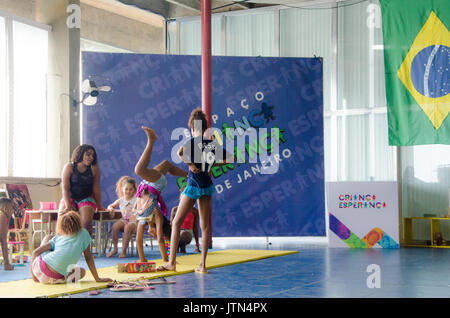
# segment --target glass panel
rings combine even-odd
[[[48,57],[48,31],[17,22],[13,22],[14,78],[14,117],[12,131],[14,144],[13,149],[13,175],[19,177],[45,177],[46,147],[46,132],[47,120],[46,89]]]
[[[315,56],[323,58],[324,90],[324,110],[330,109],[331,76],[332,34],[332,10],[318,9],[325,7],[321,6],[307,7],[311,10],[293,9],[280,10],[280,56],[285,57],[313,57]],[[318,8],[314,11],[312,8]],[[330,7],[330,5],[325,6]]]
[[[349,5],[338,9],[338,30],[337,34],[338,56],[338,77],[337,81],[338,89],[338,94],[337,109],[344,109],[368,108],[370,99],[369,89],[370,87],[369,83],[373,79],[373,75],[370,71],[369,41],[370,29],[367,23],[368,15],[367,8],[370,3],[365,1],[359,4]],[[353,2],[344,3],[349,4]]]
[[[375,134],[374,138],[375,142],[374,148],[374,159],[373,157],[375,168],[375,175],[374,177],[376,181],[393,181],[397,180],[396,167],[396,147],[388,145],[387,115],[388,114],[375,114],[374,117],[374,126]]]
[[[227,16],[226,31],[227,55],[232,56],[262,56],[269,57],[274,55],[274,12],[268,12],[268,13],[264,13],[249,15]]]
[[[175,22],[169,22],[167,25],[167,53],[170,54],[177,54],[177,28],[177,23]]]
[[[180,54],[187,55],[201,55],[201,22],[199,18],[198,20],[186,21],[180,21]],[[212,17],[211,24],[211,47],[212,55],[221,55],[221,17]]]
[[[370,127],[369,115],[355,115],[353,116],[338,117],[338,155],[339,159],[338,174],[338,181],[370,181],[370,130],[367,128]]]
[[[402,171],[402,213],[403,217],[410,216],[418,216],[422,217],[426,214],[433,214],[440,217],[443,214],[447,214],[450,206],[450,145],[422,145],[420,146],[401,147]],[[420,224],[413,229],[415,237],[417,235],[419,239],[429,239],[429,235],[426,231],[429,227],[429,222],[428,225]],[[441,222],[440,230],[447,241],[450,234],[448,222]]]
[[[329,117],[324,117],[324,161],[325,175],[325,179],[327,182],[330,181],[334,181],[336,180],[332,180],[332,170],[335,166],[331,164],[326,164],[328,163],[332,163],[332,158],[333,156],[331,146],[332,135],[331,134],[331,118]]]

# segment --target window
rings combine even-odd
[[[0,17],[0,108],[1,120],[0,124],[1,134],[0,147],[2,153],[0,159],[0,175],[14,177],[47,177],[46,161],[48,152],[47,145],[47,91],[48,43],[48,30],[46,26],[38,26],[33,22],[28,23],[8,16]]]

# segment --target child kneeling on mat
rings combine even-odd
[[[82,228],[80,216],[77,212],[71,211],[57,217],[56,236],[47,235],[43,240],[40,247],[35,250],[32,254],[31,265],[31,273],[34,281],[46,284],[57,284],[69,282],[74,282],[81,279],[85,276],[86,272],[83,268],[76,266],[83,252],[87,264],[96,282],[108,282],[113,280],[106,278],[99,278],[89,246],[92,240],[89,233],[86,229]]]

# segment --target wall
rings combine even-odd
[[[32,20],[34,20],[35,12],[35,1],[33,0],[0,0],[0,10],[5,12]]]
[[[132,51],[138,53],[142,53],[165,54],[165,20],[157,15],[130,7],[116,9],[115,7],[104,7],[100,8],[86,4],[82,0],[81,9],[82,14],[81,33],[81,37],[87,39]],[[97,5],[93,2],[92,5]]]

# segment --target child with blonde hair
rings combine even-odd
[[[78,213],[73,210],[59,216],[57,221],[56,232],[56,236],[47,235],[43,240],[40,247],[35,250],[32,254],[31,263],[31,272],[33,280],[44,284],[58,284],[68,282],[74,282],[80,280],[85,276],[86,272],[83,268],[76,266],[83,252],[88,267],[96,282],[108,282],[113,280],[106,278],[99,278],[92,255],[89,246],[92,240],[88,231],[82,227],[81,219]]]
[[[8,249],[7,240],[8,228],[10,219],[13,213],[14,209],[13,210],[12,200],[8,198],[0,198],[0,240],[3,257],[4,263],[4,270],[13,270],[14,266],[9,263]]]
[[[135,195],[137,190],[136,181],[132,178],[128,176],[123,176],[118,181],[116,185],[116,192],[118,196],[118,199],[106,208],[111,212],[111,217],[113,217],[115,213],[115,209],[119,208],[122,215],[122,218],[115,222],[111,230],[112,236],[113,250],[105,256],[109,258],[117,254],[118,250],[119,231],[123,232],[122,245],[122,252],[119,257],[121,258],[125,258],[129,242],[132,236],[132,234],[136,232],[137,224],[135,209],[136,199],[137,199]]]

